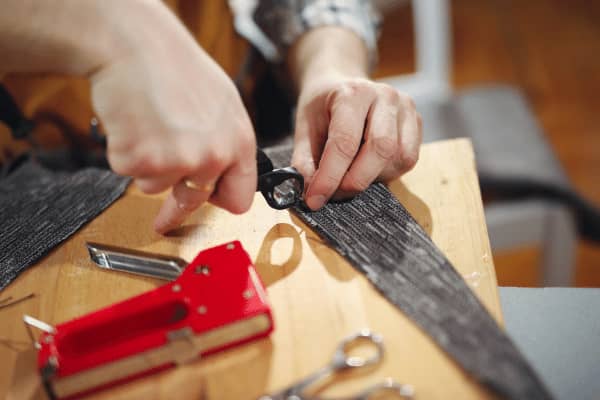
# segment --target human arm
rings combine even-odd
[[[269,61],[286,69],[298,98],[296,110],[294,164],[305,176],[307,205],[314,209],[318,208],[334,194],[339,197],[347,197],[364,189],[375,179],[391,180],[411,168],[416,161],[421,140],[421,123],[411,99],[388,86],[368,80],[369,67],[375,62],[378,15],[368,0],[261,0],[256,8],[250,7],[251,0],[229,0],[236,18],[238,31],[254,44]]]
[[[12,72],[45,72],[71,75],[87,75],[122,48],[114,35],[109,34],[105,27],[107,17],[104,7],[98,7],[97,2],[82,2],[75,0],[66,0],[58,4],[49,1],[21,0],[5,0],[3,4],[3,10],[0,14],[0,74]]]
[[[143,192],[154,193],[173,187],[155,221],[156,230],[163,233],[179,225],[188,213],[207,200],[232,212],[243,212],[250,206],[256,186],[255,140],[252,126],[234,85],[226,75],[195,42],[186,30],[160,1],[90,1],[66,0],[61,2],[22,0],[6,0],[0,18],[0,60],[0,72],[46,72],[90,77],[93,106],[105,129],[107,136],[107,154],[110,165],[117,173],[133,176]],[[202,190],[191,189],[184,181],[189,178]]]
[[[375,180],[391,180],[412,168],[417,161],[421,137],[421,123],[420,118],[411,99],[388,85],[368,80],[368,52],[364,42],[353,32],[342,27],[327,26],[313,29],[301,36],[288,52],[287,64],[299,94],[296,115],[294,149],[292,164],[305,176],[307,187],[305,198],[308,206],[313,209],[321,208],[332,196],[339,198],[351,196],[363,191]]]

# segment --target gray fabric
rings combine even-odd
[[[493,391],[509,399],[547,399],[551,397],[526,361],[478,300],[461,277],[416,222],[383,184],[377,183],[350,201],[339,203],[330,203],[318,211],[312,212],[297,208],[296,213],[359,271],[364,274],[381,293],[415,322],[444,350],[470,374]]]
[[[568,186],[567,178],[535,119],[523,95],[516,89],[509,86],[495,85],[464,90],[445,102],[433,102],[417,104],[417,108],[423,117],[424,140],[428,142],[456,137],[468,137],[472,139],[479,173],[491,176],[526,178],[559,185]]]
[[[382,183],[376,183],[350,201],[328,204],[320,210],[313,212],[302,207],[295,207],[295,213],[342,255],[380,291],[384,297],[408,316],[464,369],[488,388],[509,399],[551,399],[550,394],[505,333],[501,330],[458,273],[417,223]],[[277,167],[288,165],[291,148],[281,146],[275,149],[265,150]]]
[[[526,288],[500,288],[500,296],[507,331],[525,356],[533,365],[557,399],[580,400],[596,400],[600,398],[600,293],[600,289],[550,288],[536,289]]]
[[[116,175],[109,171],[96,168],[87,168],[77,172],[56,172],[48,170],[32,160],[27,160],[0,181],[0,221],[2,222],[0,230],[0,290],[4,288],[24,270],[38,260],[57,245],[69,237],[87,222],[95,217],[122,195],[128,183],[128,179]]]

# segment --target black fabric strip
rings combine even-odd
[[[295,208],[295,213],[366,277],[383,296],[408,316],[466,371],[494,392],[509,399],[552,399],[551,395],[516,347],[483,306],[459,274],[414,219],[383,184],[378,183],[349,201],[329,204],[315,212],[299,207]],[[281,148],[266,152],[274,161],[275,167],[281,167],[281,160],[289,159],[289,149]]]
[[[294,210],[298,216],[328,242],[375,286],[380,293],[418,324],[429,336],[470,374],[495,392],[510,399],[551,399],[550,394],[515,346],[479,301],[462,278],[422,229],[382,183],[377,183],[351,201],[328,204],[316,213],[299,207]]]
[[[0,180],[0,221],[2,222],[0,230],[0,290],[4,288],[24,270],[38,260],[53,248],[73,234],[84,224],[95,217],[122,195],[125,190],[129,180],[106,170],[95,168],[87,168],[74,173],[50,171],[31,159],[26,159],[6,177]]]

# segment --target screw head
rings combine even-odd
[[[245,299],[249,299],[254,296],[254,291],[250,289],[248,289],[243,292],[243,296]]]
[[[172,291],[175,292],[180,292],[181,290],[181,285],[177,284],[174,284],[172,287]]]
[[[233,243],[228,243],[226,246],[227,249],[230,250],[234,249],[235,248],[235,244]]]
[[[54,367],[58,367],[58,360],[56,356],[55,355],[51,355],[48,359],[48,363],[52,366]]]
[[[207,307],[203,305],[200,305],[197,309],[197,311],[198,313],[203,315],[207,313]]]
[[[48,344],[53,342],[53,336],[51,335],[49,335],[44,337],[44,341],[47,345]]]
[[[195,273],[197,274],[201,274],[207,276],[210,274],[210,268],[208,265],[204,264],[200,265],[195,268]]]

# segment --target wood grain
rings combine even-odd
[[[158,286],[159,281],[103,270],[94,266],[89,259],[84,244],[90,241],[173,255],[189,260],[201,249],[236,239],[240,240],[250,255],[267,287],[275,318],[276,329],[271,338],[233,350],[97,395],[93,399],[198,399],[251,399],[285,386],[325,364],[342,338],[366,326],[384,335],[388,356],[381,366],[369,373],[335,381],[326,393],[338,395],[352,393],[387,376],[414,385],[420,399],[482,399],[488,396],[431,342],[429,338],[377,293],[351,266],[289,212],[270,209],[258,195],[251,210],[242,216],[235,216],[211,206],[203,206],[175,236],[163,237],[152,233],[151,224],[162,198],[143,195],[132,186],[124,197],[36,265],[24,273],[3,292],[1,297],[16,297],[32,292],[37,295],[34,299],[0,311],[0,395],[8,390],[19,350],[28,348],[26,332],[21,320],[22,314],[30,314],[54,325]],[[389,186],[458,269],[495,318],[501,321],[496,282],[470,143],[464,139],[425,145],[416,169]],[[19,378],[26,372],[21,368]]]

